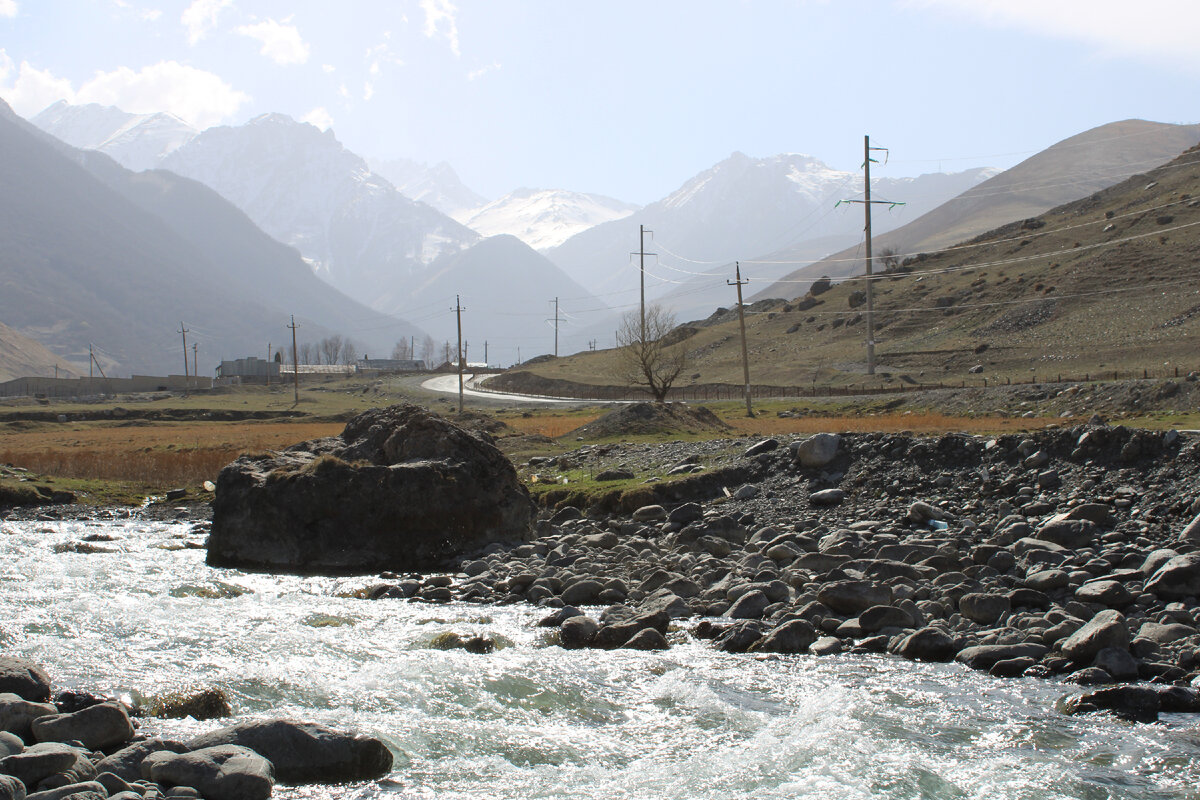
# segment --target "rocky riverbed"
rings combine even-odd
[[[465,559],[449,575],[388,575],[362,589],[365,597],[537,604],[564,647],[665,649],[681,629],[727,652],[762,654],[877,652],[915,660],[960,662],[996,676],[1060,676],[1084,686],[1143,681],[1147,686],[1093,691],[1063,708],[1069,711],[1108,707],[1132,719],[1151,720],[1161,711],[1200,710],[1190,684],[1200,676],[1200,444],[1194,436],[1108,426],[1096,419],[1089,425],[993,438],[951,434],[935,438],[887,434],[834,435],[778,440],[586,447],[564,456],[561,463],[664,473],[683,467],[741,479],[712,496],[616,514],[568,506],[543,512],[535,540],[510,546],[495,544]],[[557,463],[537,462],[526,468],[546,471]]]

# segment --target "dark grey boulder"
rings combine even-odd
[[[266,758],[274,765],[275,779],[284,784],[329,783],[375,779],[387,774],[391,769],[393,756],[379,739],[359,734],[340,732],[321,724],[278,719],[243,723],[210,732],[187,742],[192,750],[226,744],[247,747]]]
[[[1040,658],[1048,652],[1048,648],[1040,643],[1027,643],[980,645],[965,648],[957,654],[955,660],[973,669],[984,671],[988,671],[998,662],[1022,658]]]
[[[885,628],[912,628],[915,622],[911,614],[907,611],[901,608],[889,605],[877,605],[867,609],[858,616],[858,624],[864,633],[874,633]]]
[[[890,587],[869,581],[835,581],[824,585],[819,589],[817,599],[835,612],[851,615],[858,615],[872,606],[883,605],[890,605],[892,600],[892,591]]]
[[[1134,598],[1128,589],[1120,582],[1113,580],[1098,580],[1085,583],[1076,590],[1074,595],[1077,600],[1087,603],[1098,603],[1113,608],[1123,608],[1133,602]]]
[[[1145,586],[1145,590],[1165,600],[1182,600],[1188,597],[1200,597],[1200,552],[1192,552],[1173,557],[1164,564],[1150,577]]]
[[[987,625],[993,624],[1002,616],[1010,610],[1010,598],[1006,595],[987,593],[966,593],[959,598],[958,607],[961,614],[972,621]]]
[[[367,411],[351,420],[340,436],[301,443],[279,453],[241,457],[223,469],[218,478],[208,550],[209,565],[313,572],[346,573],[381,570],[419,571],[439,568],[455,557],[495,542],[530,538],[535,507],[511,463],[492,443],[416,406],[405,405]]]
[[[45,670],[33,662],[14,657],[0,656],[0,693],[13,693],[26,700],[37,702],[48,702],[51,697],[51,681]]]
[[[1036,530],[1035,537],[1040,540],[1048,541],[1069,549],[1077,549],[1088,546],[1095,537],[1099,531],[1098,525],[1086,519],[1055,519],[1046,523]]]
[[[958,651],[958,646],[954,638],[946,631],[937,627],[925,627],[903,638],[895,649],[896,654],[907,659],[932,662],[947,662],[952,660]]]
[[[40,742],[67,742],[76,741],[93,750],[102,750],[126,743],[135,735],[133,725],[124,706],[113,700],[84,708],[73,713],[44,716],[34,720],[31,724],[33,736]]]
[[[0,731],[0,758],[2,758],[22,752],[25,748],[24,742],[20,737],[13,733],[5,731]]]
[[[818,491],[810,494],[809,499],[810,504],[817,506],[832,506],[840,504],[845,498],[845,494],[844,490],[836,488],[831,488]]]
[[[763,626],[761,622],[756,620],[741,620],[727,627],[715,637],[714,642],[715,647],[723,652],[742,653],[748,652],[763,636]]]
[[[27,794],[25,785],[16,777],[9,775],[0,775],[0,800],[25,800]]]
[[[621,646],[625,649],[648,651],[657,651],[669,649],[669,643],[663,634],[652,628],[647,628],[639,631]]]
[[[794,619],[783,623],[773,629],[751,647],[755,651],[788,654],[797,654],[806,652],[811,645],[819,639],[819,634],[811,623],[803,619]]]
[[[103,785],[96,781],[86,781],[38,791],[34,793],[26,795],[26,800],[74,800],[108,800],[110,794]]]
[[[1037,663],[1037,659],[1026,656],[1000,660],[993,664],[988,671],[993,677],[1008,678],[1021,677],[1026,671]]]
[[[20,696],[10,692],[0,693],[0,731],[5,731],[16,735],[25,740],[32,741],[31,723],[35,719],[45,716],[58,714],[58,708],[51,703],[40,703],[24,700]]]
[[[271,762],[255,751],[244,746],[226,744],[199,748],[189,753],[179,754],[163,751],[150,754],[141,764],[143,777],[165,786],[186,786],[196,788],[206,800],[266,800],[271,794],[274,783]]]
[[[1024,583],[1027,588],[1043,592],[1064,588],[1070,584],[1069,574],[1063,569],[1048,569],[1033,573],[1025,577]]]
[[[770,452],[778,448],[780,443],[777,439],[769,438],[760,441],[748,448],[744,453],[744,457],[753,457]]]
[[[97,773],[86,752],[62,743],[41,743],[32,746],[20,753],[0,759],[0,772],[17,777],[27,788],[38,787],[44,780],[57,778],[56,785],[63,785],[90,780],[96,777]]]
[[[1130,635],[1125,617],[1117,610],[1106,610],[1098,613],[1081,628],[1060,643],[1060,648],[1065,656],[1078,663],[1091,663],[1099,652],[1109,646],[1127,650],[1130,642]]]
[[[1105,671],[1118,681],[1132,680],[1138,678],[1138,663],[1128,650],[1114,647],[1110,647],[1099,650],[1092,665]]]
[[[140,764],[151,753],[162,751],[181,753],[188,752],[188,746],[181,742],[155,738],[134,743],[106,757],[96,764],[96,768],[99,773],[110,773],[126,781],[135,781],[141,778]]]
[[[1130,721],[1146,723],[1157,721],[1160,704],[1158,691],[1150,687],[1138,686],[1123,686],[1099,690],[1095,692],[1065,698],[1059,706],[1062,713],[1072,715],[1103,710]]]
[[[796,461],[804,468],[818,468],[826,466],[836,458],[841,444],[841,437],[835,434],[819,433],[799,442],[793,443],[790,447],[791,452]]]
[[[764,592],[760,590],[754,590],[742,594],[725,614],[732,619],[761,619],[764,611],[771,602]]]
[[[576,649],[589,646],[594,640],[600,628],[599,622],[592,618],[584,615],[577,615],[564,620],[560,626],[559,639],[561,646],[566,649]]]
[[[1180,623],[1159,623],[1148,621],[1142,624],[1138,630],[1136,637],[1149,640],[1159,644],[1168,644],[1190,636],[1194,636],[1200,633],[1195,627]]]
[[[581,579],[564,588],[560,598],[565,604],[575,606],[596,604],[600,593],[604,591],[605,585],[596,579]]]

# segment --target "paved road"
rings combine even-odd
[[[574,405],[619,404],[626,401],[585,400],[542,397],[519,394],[511,394],[477,390],[472,387],[477,379],[477,375],[464,375],[464,395],[499,401],[559,405]],[[424,390],[457,395],[458,391],[458,375],[442,375],[425,380],[421,385]],[[488,376],[479,376],[479,380]]]

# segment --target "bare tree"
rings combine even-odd
[[[427,334],[423,339],[420,346],[421,358],[424,361],[427,368],[432,368],[432,361],[436,351],[436,344],[432,337]]]
[[[337,364],[342,351],[343,343],[343,336],[335,334],[320,340],[319,345],[320,353],[324,360],[325,364],[330,365]]]
[[[299,345],[299,363],[306,364],[313,364],[316,357],[316,347],[310,342],[305,342]]]
[[[662,403],[676,380],[687,366],[687,349],[681,337],[671,334],[676,328],[674,316],[659,304],[646,306],[644,328],[639,310],[635,309],[623,315],[617,334],[617,367],[620,379],[631,385],[641,387],[650,393],[656,402]]]
[[[393,349],[391,357],[396,360],[409,360],[413,358],[411,347],[410,339],[404,338],[397,341]]]
[[[354,364],[357,359],[359,348],[358,344],[348,337],[346,337],[342,344],[340,355],[340,363],[346,365]]]

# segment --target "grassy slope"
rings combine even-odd
[[[1194,149],[1165,166],[1044,214],[1045,227],[1030,229],[1016,223],[989,232],[961,247],[908,264],[908,273],[880,277],[875,283],[878,356],[883,381],[906,375],[920,382],[1001,380],[1028,381],[1031,377],[1179,367],[1185,372],[1200,368],[1200,272],[1195,255],[1200,245],[1200,150]],[[862,281],[848,281],[819,296],[820,304],[804,312],[787,305],[747,316],[752,383],[774,385],[834,385],[865,382],[865,324],[858,308],[850,308],[849,294],[862,288]],[[737,317],[730,313],[688,340],[692,363],[681,385],[742,382]],[[527,368],[538,375],[594,384],[612,383],[615,372],[613,351],[580,354]],[[967,374],[978,363],[985,367],[981,376]]]

